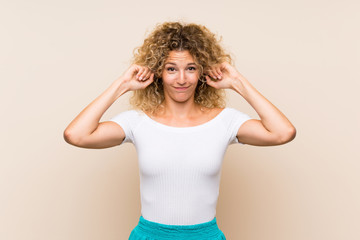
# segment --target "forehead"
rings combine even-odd
[[[179,51],[174,50],[169,52],[169,55],[165,62],[165,63],[172,62],[194,62],[194,59],[188,50],[180,51]]]

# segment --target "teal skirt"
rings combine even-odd
[[[208,222],[192,225],[168,225],[150,221],[143,218],[141,214],[138,224],[132,231],[129,237],[129,240],[226,240],[224,233],[219,229],[216,221],[216,217],[212,220]]]

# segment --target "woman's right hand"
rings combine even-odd
[[[123,85],[124,85],[127,90],[127,91],[131,91],[145,88],[153,82],[154,78],[154,73],[147,67],[141,66],[136,64],[132,64],[119,79]]]

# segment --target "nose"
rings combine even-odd
[[[185,71],[181,70],[179,72],[179,77],[177,79],[177,83],[181,85],[185,84],[186,82],[186,78]]]

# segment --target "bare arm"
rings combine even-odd
[[[115,81],[100,95],[81,111],[75,118],[67,127],[64,132],[64,138],[66,142],[73,145],[81,147],[87,147],[98,148],[102,147],[98,140],[96,144],[93,140],[93,144],[89,144],[83,145],[82,141],[86,141],[87,138],[89,143],[90,142],[88,138],[93,134],[98,135],[98,133],[94,133],[99,126],[99,122],[101,118],[107,109],[122,95],[127,92],[127,90],[122,82],[120,78]],[[100,128],[107,133],[102,140],[104,141],[107,136],[113,132],[114,128],[107,124],[106,124]],[[120,140],[112,136],[110,141],[115,145]],[[121,133],[118,129],[117,133]],[[116,125],[114,122],[113,126]]]
[[[149,70],[151,69],[134,64],[129,67],[129,68],[122,76],[115,81],[101,94],[80,112],[64,131],[64,138],[66,142],[72,145],[85,148],[106,148],[121,144],[125,137],[125,134],[122,128],[117,124],[111,121],[99,122],[105,112],[118,98],[128,91],[145,88],[153,81],[154,74]],[[142,80],[138,79],[142,76]]]
[[[242,75],[231,65],[224,61],[223,63],[212,66],[213,67],[206,72],[214,79],[219,79],[218,81],[214,81],[208,76],[206,76],[208,84],[218,89],[223,88],[228,88],[233,90],[240,94],[254,109],[258,114],[262,120],[253,119],[249,120],[242,124],[238,131],[237,136],[239,142],[252,145],[261,146],[267,146],[284,144],[294,139],[296,135],[296,129],[283,113],[268,100]]]
[[[240,74],[240,75],[233,85],[233,90],[240,94],[254,109],[258,114],[262,120],[257,120],[255,119],[245,122],[240,128],[237,135],[239,141],[245,143],[253,145],[264,146],[278,145],[286,143],[294,139],[296,135],[296,129],[283,113],[260,93],[256,88],[252,86],[248,80]]]

